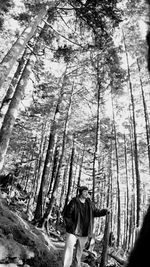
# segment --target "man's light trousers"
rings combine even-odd
[[[81,258],[83,251],[83,250],[88,239],[88,237],[82,237],[78,236],[68,233],[67,232],[66,238],[66,242],[64,252],[64,262],[63,267],[70,267],[72,263],[73,257],[73,253],[74,247],[77,240],[77,245],[75,257],[74,262],[74,267],[81,267]]]

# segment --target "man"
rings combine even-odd
[[[79,188],[79,196],[73,198],[67,206],[66,210],[65,211],[64,218],[66,226],[66,241],[64,253],[64,260],[63,267],[70,267],[72,263],[74,246],[77,240],[77,244],[74,262],[75,266],[76,267],[80,267],[81,265],[81,258],[84,247],[88,239],[88,238],[92,233],[93,227],[94,217],[99,217],[104,216],[108,213],[108,209],[104,209],[100,210],[95,207],[94,203],[90,200],[88,192],[88,188],[85,186],[83,186]]]

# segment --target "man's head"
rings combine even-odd
[[[79,189],[79,196],[86,199],[88,197],[89,197],[88,191],[88,187],[84,186],[81,186]]]

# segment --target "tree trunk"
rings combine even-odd
[[[74,192],[78,190],[74,190],[77,188],[77,182],[78,168],[79,162],[78,164],[79,158],[79,153],[75,158],[76,163],[75,164],[75,169],[73,177],[72,185],[71,194],[74,195]]]
[[[34,61],[29,59],[27,61],[22,74],[20,78],[14,94],[10,104],[7,112],[4,119],[3,124],[0,131],[0,172],[2,171],[4,160],[6,154],[10,139],[13,127],[18,114],[20,102],[24,97],[25,93],[25,89],[27,84],[31,69],[34,63]]]
[[[47,141],[46,143],[46,139],[45,134],[46,126],[46,122],[44,122],[42,127],[41,134],[41,139],[39,143],[39,151],[37,160],[35,164],[34,171],[34,181],[30,190],[30,196],[27,208],[27,213],[29,213],[29,210],[32,204],[35,203],[35,199],[37,194],[38,188],[38,180],[40,179],[41,175],[40,175],[42,167],[42,162],[44,157],[44,153]]]
[[[58,144],[55,145],[53,160],[53,163],[50,182],[48,191],[47,196],[50,196],[52,189],[53,182],[54,182],[57,171],[58,164],[59,158],[59,149],[60,149]]]
[[[74,155],[75,151],[74,146],[74,140],[73,138],[73,143],[71,155],[70,162],[69,176],[68,179],[68,186],[66,198],[64,206],[64,211],[68,203],[69,197],[71,191],[72,179],[73,169]]]
[[[52,152],[54,143],[56,127],[59,113],[60,105],[62,99],[64,87],[64,84],[66,79],[66,75],[64,75],[63,80],[62,86],[61,87],[59,96],[57,102],[56,108],[54,114],[53,120],[51,124],[51,128],[50,131],[48,144],[45,161],[44,160],[44,165],[41,180],[40,187],[38,196],[37,201],[34,217],[34,222],[39,221],[41,220],[43,215],[42,215],[43,197],[43,191],[45,183],[48,173],[49,169],[49,165],[52,161],[53,154]],[[67,70],[66,68],[65,72],[66,74],[66,70]]]
[[[100,99],[101,85],[99,75],[99,70],[97,70],[97,122],[96,126],[95,141],[95,148],[93,162],[93,184],[92,197],[92,201],[96,200],[95,199],[95,188],[96,172],[96,165],[98,157],[98,149],[100,137]]]
[[[117,135],[116,129],[115,118],[114,110],[113,97],[112,99],[112,104],[113,120],[113,127],[115,143],[115,149],[116,163],[117,179],[117,246],[119,246],[120,240],[121,224],[121,211],[120,194],[120,180],[119,165],[118,152]],[[112,94],[111,92],[111,96],[112,98]]]
[[[131,200],[130,223],[131,224],[130,229],[131,233],[130,231],[129,234],[128,246],[130,249],[134,242],[134,236],[136,221],[136,197],[137,199],[136,192],[136,186],[135,175],[134,160],[133,145],[133,141],[132,122],[131,113],[130,116],[130,141],[131,161],[131,176],[132,180],[131,191],[132,193]]]
[[[125,37],[123,32],[122,30],[123,35],[123,39],[125,50],[127,65],[128,76],[129,86],[131,100],[132,108],[132,114],[133,124],[134,142],[134,157],[135,165],[136,183],[137,197],[136,202],[137,200],[136,206],[136,210],[137,214],[136,219],[136,227],[138,228],[140,224],[140,220],[141,204],[141,191],[140,186],[141,180],[140,182],[139,164],[138,148],[137,141],[136,125],[135,112],[135,106],[134,101],[133,90],[132,85],[130,72],[129,61],[128,54],[125,41]]]
[[[113,206],[113,181],[112,162],[113,158],[112,157],[113,152],[112,143],[112,139],[111,141],[110,151],[109,158],[109,169],[108,174],[109,172],[109,177],[110,183],[109,181],[110,185],[110,201],[109,205],[110,209],[112,212]],[[113,213],[111,212],[110,215],[110,230],[112,233],[113,223]]]
[[[57,171],[59,159],[59,150],[60,148],[57,140],[57,136],[56,134],[56,139],[54,145],[54,149],[52,150],[54,150],[53,154],[51,167],[49,171],[49,175],[48,175],[46,180],[45,183],[45,187],[49,189],[48,190],[42,190],[47,192],[44,194],[43,195],[43,214],[45,211],[46,201],[49,199],[51,194],[52,188],[55,178]],[[50,181],[50,182],[48,181],[49,179]],[[44,189],[44,187],[42,188]]]
[[[139,158],[138,154],[137,139],[136,126],[135,115],[135,111],[134,100],[132,90],[131,88],[131,98],[132,106],[133,118],[133,122],[134,138],[134,156],[135,166],[136,182],[136,188],[137,192],[136,197],[137,197],[136,202],[136,213],[137,211],[136,218],[136,227],[138,228],[140,224],[140,220],[141,204],[141,191],[140,187],[141,181],[140,181],[139,164]]]
[[[80,186],[81,177],[83,164],[85,150],[85,146],[84,144],[84,148],[83,148],[81,160],[79,168],[79,173],[78,177],[77,186],[76,195],[78,195],[78,189]]]
[[[36,168],[35,177],[36,180],[35,185],[34,202],[35,202],[36,196],[38,195],[39,187],[41,179],[44,166],[45,158],[45,153],[47,149],[48,144],[47,143],[47,136],[45,134],[46,128],[46,124],[44,128],[44,125],[42,130],[41,137],[41,141],[39,151],[37,164]]]
[[[107,262],[107,254],[109,239],[109,225],[110,221],[109,214],[106,215],[105,227],[103,241],[103,245],[101,257],[100,267],[105,267]]]
[[[26,59],[25,59],[27,52],[27,48],[26,48],[23,54],[21,59],[19,60],[19,64],[13,78],[9,87],[7,93],[2,102],[0,112],[2,115],[3,111],[3,107],[4,109],[7,104],[8,106],[13,96],[13,94],[15,91],[15,87],[17,84],[22,71],[23,70]]]
[[[129,234],[129,203],[130,205],[129,196],[129,184],[128,169],[127,156],[127,152],[126,137],[124,133],[124,147],[125,163],[126,179],[126,210],[125,208],[126,212],[126,224],[125,222],[126,228],[125,235],[126,235],[125,237],[126,247],[128,243],[128,239],[127,241]]]
[[[118,210],[117,215],[117,246],[119,247],[120,240],[121,224],[121,210],[120,195],[120,186],[119,167],[118,152],[117,137],[116,130],[115,121],[114,123],[114,127],[115,143],[115,148],[116,160],[117,176],[117,204],[118,208],[117,212]]]
[[[41,179],[39,192],[38,194],[36,207],[34,215],[34,220],[35,222],[40,220],[41,219],[43,215],[42,213],[43,213],[42,209],[43,205],[43,191],[45,184],[49,168],[50,163],[52,162],[53,153],[53,148],[55,136],[56,118],[57,110],[56,108],[55,112],[51,128],[51,131],[49,137],[49,141],[47,151],[46,153],[46,157],[44,162],[44,166]]]
[[[140,72],[141,72],[140,67],[140,65],[138,59],[137,60],[137,64],[139,72],[140,81],[140,85],[142,97],[143,107],[144,111],[145,127],[146,131],[147,147],[148,156],[149,166],[149,174],[150,172],[150,135],[149,122],[147,108],[145,97],[144,91],[143,84]]]
[[[39,38],[43,30],[43,27],[42,29],[35,38],[34,42],[34,46],[30,52],[29,57],[26,62],[20,78],[17,85],[16,86],[15,91],[12,98],[8,109],[5,115],[2,126],[0,132],[0,172],[1,172],[3,167],[5,155],[6,155],[13,127],[18,114],[20,104],[25,94],[25,91],[29,76],[30,76],[31,70],[34,66],[36,59],[36,57],[32,55],[34,51]],[[42,26],[44,27],[44,23]]]
[[[60,210],[61,210],[63,206],[63,198],[65,191],[66,181],[67,179],[68,167],[70,159],[70,156],[67,160],[63,175],[62,184],[61,191],[60,202],[60,206],[59,204]]]
[[[63,139],[61,151],[60,156],[59,162],[55,179],[51,196],[50,201],[44,214],[40,222],[40,226],[42,226],[44,224],[48,217],[53,207],[55,199],[56,199],[56,194],[59,184],[60,176],[60,172],[62,164],[64,153],[65,151],[66,137],[67,130],[68,124],[69,115],[71,110],[71,105],[72,101],[73,91],[74,86],[73,84],[72,89],[69,104],[67,113],[65,123],[63,134]]]
[[[30,39],[32,38],[34,34],[37,29],[38,25],[40,25],[41,21],[45,16],[47,12],[46,8],[44,7],[40,12],[39,14],[33,22],[31,22],[29,26],[22,32],[21,37],[20,35],[14,44],[13,44],[11,48],[8,52],[3,59],[1,63],[0,70],[0,89],[1,93],[0,98],[0,104],[5,95],[5,92],[3,92],[3,85],[6,80],[8,80],[9,73],[10,73],[15,63],[16,65],[18,58],[22,53],[24,51],[25,47]]]

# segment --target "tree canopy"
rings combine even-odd
[[[92,192],[92,199],[98,207],[108,207],[111,211],[111,230],[115,235],[117,247],[124,247],[127,252],[134,243],[137,228],[141,225],[142,220],[148,205],[150,185],[149,179],[150,167],[150,135],[149,118],[150,112],[149,75],[147,67],[147,57],[148,51],[146,39],[148,28],[147,20],[148,14],[146,1],[104,0],[99,1],[95,0],[31,1],[7,0],[9,1],[0,1],[0,40],[1,44],[0,53],[1,62],[0,67],[0,166],[1,177],[7,177],[7,199],[10,204],[15,201],[15,194],[23,190],[26,200],[23,210],[27,214],[28,220],[39,226],[44,226],[56,207],[62,212],[70,199],[77,194],[78,185],[86,184]],[[97,225],[97,234],[102,229]],[[104,231],[104,222],[101,227]],[[13,176],[11,180],[9,174]]]

